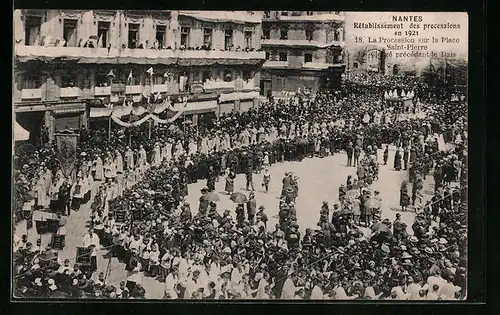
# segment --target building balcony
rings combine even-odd
[[[328,63],[323,63],[311,62],[307,62],[309,63],[305,63],[302,65],[302,69],[307,70],[324,70],[334,68],[341,68],[346,65],[342,63],[334,63],[336,64]]]
[[[272,61],[268,60],[263,64],[263,68],[288,68],[289,62],[287,61]]]
[[[66,87],[64,88],[60,88],[60,97],[68,97],[66,98],[73,97],[78,97],[80,96],[80,92],[81,90],[77,87]]]
[[[153,85],[152,90],[153,93],[161,93],[168,92],[169,89],[167,84],[162,84],[158,85]]]
[[[235,82],[233,81],[225,82],[227,81],[208,81],[203,84],[203,88],[206,90],[223,89],[234,89],[235,87]]]
[[[322,43],[318,41],[310,40],[292,40],[270,39],[263,39],[261,42],[261,46],[266,47],[276,47],[299,48],[326,48],[334,46],[339,47],[344,47],[345,43],[344,41],[332,41],[328,43]]]
[[[22,59],[39,58],[48,58],[46,59],[63,57],[70,58],[80,58],[84,57],[91,58],[110,58],[118,56],[118,49],[112,49],[108,52],[108,48],[98,48],[76,47],[51,47],[37,46],[15,45],[15,56]]]
[[[125,91],[126,94],[141,94],[143,90],[143,89],[142,85],[134,85],[130,86],[126,86]]]
[[[22,91],[21,96],[22,100],[34,100],[41,99],[42,97],[42,92],[40,88],[36,89],[22,89]]]
[[[196,50],[146,49],[119,49],[95,48],[73,47],[51,47],[35,46],[15,45],[15,56],[18,61],[23,62],[34,60],[50,61],[59,58],[64,58],[64,60],[77,60],[81,63],[110,63],[123,64],[127,63],[150,64],[163,64],[198,65],[196,62],[190,64],[190,60],[208,59],[215,60],[237,60],[243,64],[248,60],[265,60],[265,51],[244,51]],[[201,63],[206,65],[206,62]]]
[[[310,15],[289,15],[285,16],[280,14],[277,18],[279,21],[302,22],[320,22],[333,21],[344,22],[345,18],[344,14],[340,13],[322,13]]]
[[[242,89],[245,90],[252,90],[256,88],[255,85],[255,83],[253,79],[252,80],[244,81],[243,80]]]
[[[97,96],[109,96],[111,93],[111,88],[110,86],[106,86],[104,87],[95,87],[94,90],[94,95]]]
[[[158,50],[154,49],[123,49],[119,57],[128,58],[146,58],[150,59],[161,58],[170,58],[193,59],[199,59],[197,58],[207,59],[265,59],[265,52],[261,51],[251,51],[247,52],[243,51],[231,51],[209,50],[178,50],[162,49]]]

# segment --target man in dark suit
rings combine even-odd
[[[348,158],[347,162],[347,166],[352,166],[352,160],[354,149],[352,143],[353,142],[349,142],[346,148],[346,153]]]
[[[71,186],[66,179],[59,189],[58,196],[58,211],[63,214],[67,212],[68,217],[69,216],[71,211],[70,207],[70,203],[71,199],[70,196]]]
[[[246,175],[246,190],[249,190],[249,187],[251,187],[251,191],[254,191],[253,176],[253,171],[252,166],[250,166],[247,168]]]
[[[251,225],[253,225],[255,217],[257,205],[254,192],[250,192],[249,196],[249,200],[247,202],[247,217]]]

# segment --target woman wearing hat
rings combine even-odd
[[[403,181],[400,188],[400,205],[402,209],[403,212],[407,210],[407,207],[410,203],[408,192],[407,183],[406,181]]]
[[[236,175],[232,168],[230,168],[227,176],[226,177],[225,190],[228,195],[231,195],[234,191],[234,181],[236,177]]]

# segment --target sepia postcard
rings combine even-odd
[[[15,301],[80,300],[344,300],[465,301],[468,295],[468,74],[469,20],[467,12],[223,11],[155,10],[92,10],[18,9],[14,11],[12,138],[12,219],[11,299]]]

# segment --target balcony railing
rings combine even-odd
[[[16,57],[21,58],[40,58],[38,57],[53,58],[63,57],[72,58],[77,58],[108,59],[121,57],[122,58],[146,58],[150,59],[163,58],[184,58],[188,59],[197,58],[220,59],[238,59],[242,60],[251,59],[265,59],[265,51],[244,51],[196,50],[146,49],[123,49],[120,51],[117,49],[97,48],[71,47],[51,47],[35,46],[15,45],[15,51]]]
[[[235,82],[233,81],[226,82],[224,81],[208,81],[203,84],[203,86],[205,90],[216,89],[228,89],[235,88]]]
[[[252,80],[244,81],[243,80],[242,89],[245,90],[251,90],[255,88],[255,84],[253,78]]]
[[[60,97],[79,97],[80,95],[80,89],[76,87],[66,87],[60,89]]]
[[[134,85],[130,86],[126,86],[125,93],[128,94],[141,94],[143,90],[143,89],[142,85]]]
[[[289,64],[289,62],[287,61],[266,61],[263,65],[264,68],[287,68]]]
[[[105,86],[107,87],[95,87],[94,91],[94,95],[97,96],[109,96],[111,93],[111,87],[109,86]]]
[[[40,87],[39,89],[22,89],[22,95],[21,95],[23,100],[30,100],[37,99],[41,99],[42,95]]]
[[[158,85],[153,85],[152,90],[153,93],[157,93],[168,92],[168,85],[166,84],[162,84]]]
[[[327,43],[323,43],[318,41],[312,40],[292,40],[270,39],[264,39],[260,42],[262,46],[271,46],[294,47],[305,47],[322,48],[326,48],[332,46],[338,46],[343,47],[346,43],[343,41],[332,41]]]
[[[279,20],[284,21],[291,21],[295,22],[302,21],[306,22],[323,21],[345,21],[345,17],[343,14],[327,13],[320,13],[322,14],[306,15],[302,15],[298,16],[288,15],[287,16],[281,15],[279,16]]]

